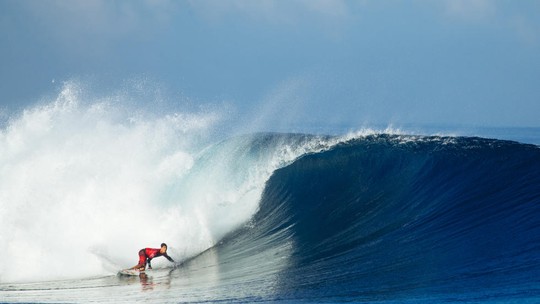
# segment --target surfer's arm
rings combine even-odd
[[[162,255],[167,258],[169,261],[174,263],[174,261],[171,257],[166,254]]]
[[[151,269],[152,269],[151,262],[151,258],[148,258],[147,260],[148,268]]]

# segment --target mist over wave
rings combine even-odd
[[[4,257],[10,262],[0,265],[1,281],[29,280],[86,276],[103,273],[102,260],[95,253],[106,253],[111,259],[126,267],[135,262],[137,247],[153,245],[179,237],[189,240],[190,248],[179,242],[175,249],[177,255],[189,254],[212,243],[210,236],[178,235],[177,224],[193,217],[189,215],[192,210],[179,214],[170,206],[164,206],[156,200],[168,184],[186,174],[194,163],[198,141],[219,117],[214,113],[176,113],[159,116],[142,113],[105,100],[87,101],[76,84],[67,84],[56,99],[28,109],[10,120],[0,134],[0,230],[0,241],[4,246]],[[196,227],[191,231],[207,231],[209,227]],[[201,225],[200,221],[191,221],[185,225]]]

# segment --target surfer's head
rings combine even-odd
[[[161,253],[165,253],[167,250],[167,246],[164,242],[163,244],[162,242],[160,250]]]

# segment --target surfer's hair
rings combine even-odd
[[[162,243],[160,247],[163,247],[164,246],[168,248],[167,244],[166,243]]]

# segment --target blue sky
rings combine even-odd
[[[17,111],[34,103],[43,96],[56,93],[63,82],[75,79],[87,83],[97,92],[113,91],[134,82],[145,83],[149,90],[158,87],[170,103],[190,102],[199,105],[225,104],[242,117],[255,117],[269,124],[344,124],[352,127],[373,124],[422,124],[426,123],[485,126],[519,126],[540,127],[540,1],[439,0],[381,1],[300,0],[278,1],[260,0],[202,1],[23,1],[0,0],[0,104],[4,112]]]

